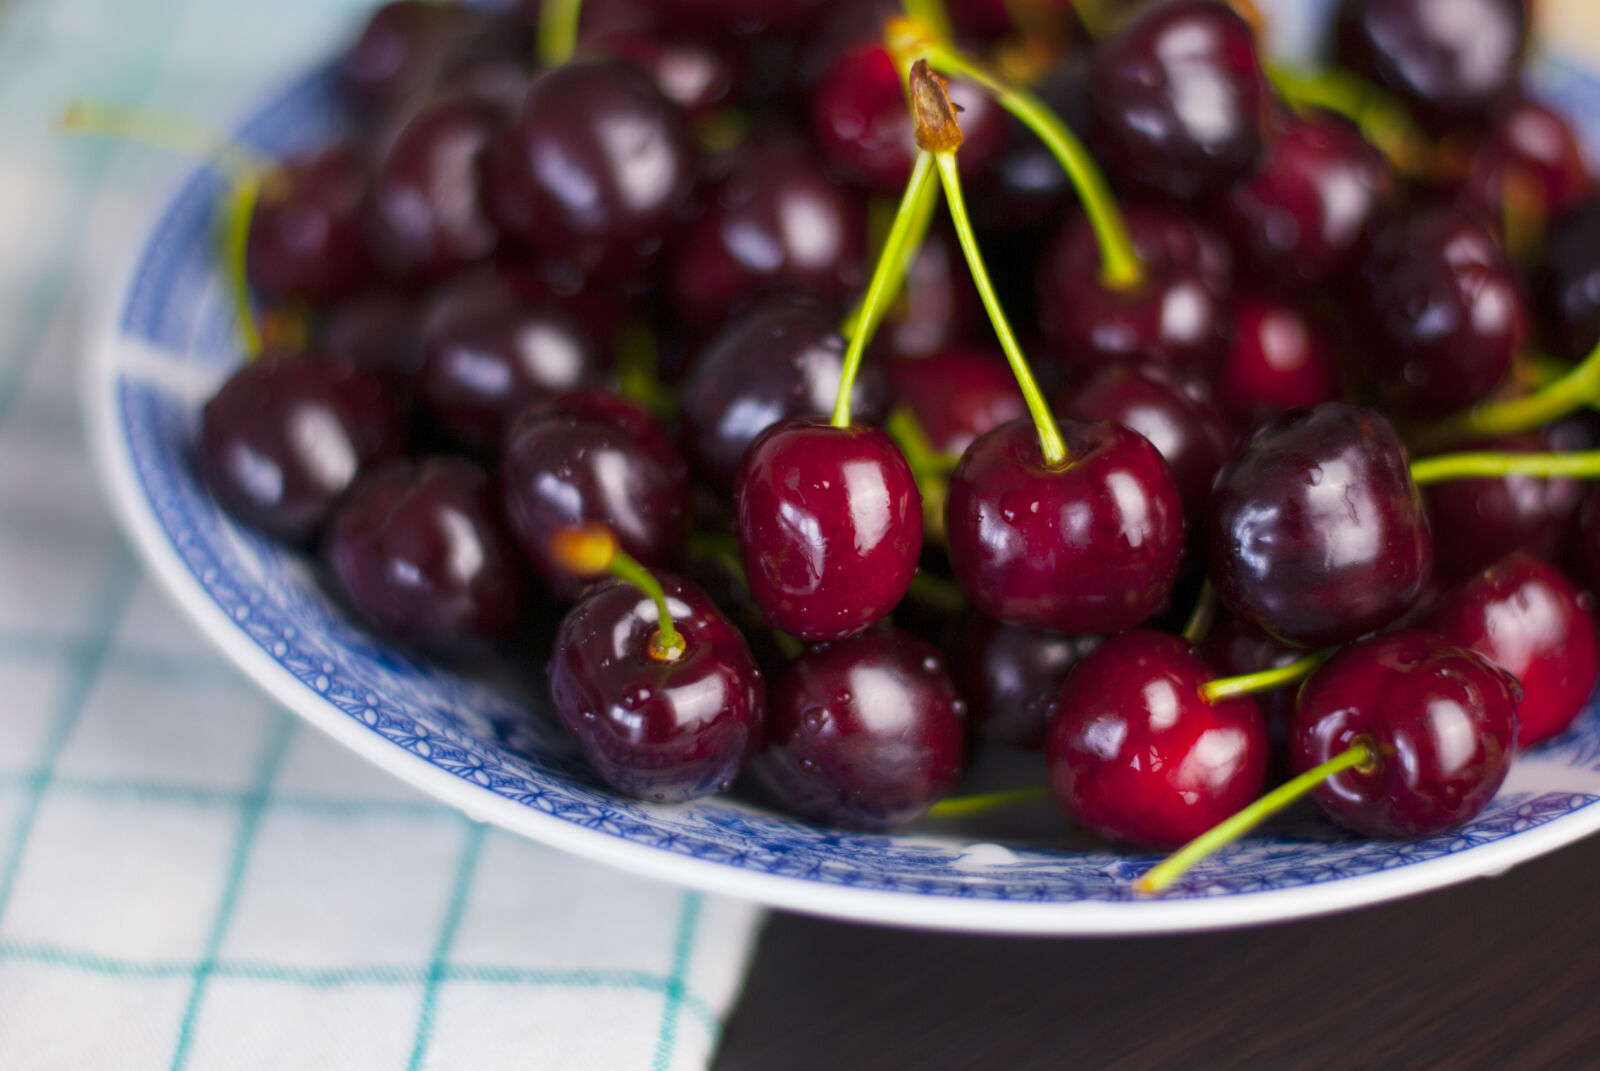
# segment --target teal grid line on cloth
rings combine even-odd
[[[142,575],[111,525],[82,449],[75,399],[83,285],[104,285],[118,245],[134,237],[164,188],[152,178],[168,173],[157,154],[62,138],[53,123],[74,96],[140,103],[218,122],[343,39],[365,6],[346,0],[247,4],[240,0],[0,0],[0,249],[0,522],[0,1065],[11,1071],[69,1068],[650,1069],[704,1068],[743,974],[759,913],[753,908],[634,879],[482,826],[422,797],[303,726],[219,661]]]

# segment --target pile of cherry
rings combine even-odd
[[[1585,491],[1600,433],[1600,209],[1570,128],[1519,90],[1529,28],[1525,1],[1342,0],[1327,71],[1268,75],[1249,8],[1212,0],[893,3],[810,0],[589,0],[544,0],[510,11],[396,0],[375,12],[338,63],[352,133],[274,167],[245,198],[243,264],[266,343],[206,405],[194,457],[205,482],[235,517],[315,557],[332,593],[378,633],[427,659],[548,664],[552,705],[599,777],[620,792],[667,803],[727,790],[748,764],[751,790],[807,819],[863,829],[913,821],[953,790],[974,747],[1044,748],[1052,790],[1072,820],[1115,843],[1168,849],[1213,829],[1289,774],[1340,825],[1376,836],[1422,836],[1457,826],[1483,810],[1518,751],[1564,731],[1589,698],[1600,662],[1587,589],[1600,585],[1600,498]]]

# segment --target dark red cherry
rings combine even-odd
[[[1004,621],[1068,633],[1111,633],[1133,628],[1163,607],[1176,578],[1183,541],[1183,511],[1175,482],[1156,448],[1144,437],[1112,422],[1064,421],[1060,427],[1070,461],[1058,467],[1044,462],[1034,425],[1023,419],[1001,425],[972,442],[951,477],[946,508],[946,528],[952,571],[962,590],[978,609]]]
[[[1515,679],[1479,655],[1451,644],[1431,632],[1401,631],[1371,636],[1337,652],[1303,684],[1290,728],[1289,755],[1292,772],[1299,773],[1324,763],[1362,741],[1378,753],[1371,770],[1358,767],[1342,771],[1315,789],[1311,797],[1339,825],[1369,836],[1422,837],[1456,828],[1480,813],[1502,783],[1516,751],[1518,688]]]
[[[865,279],[866,208],[860,194],[827,178],[804,143],[780,135],[760,137],[741,150],[733,170],[715,187],[705,214],[688,228],[676,245],[664,280],[675,311],[691,330],[703,334],[719,327],[738,303],[783,286],[812,290],[831,300],[845,301]]]
[[[1147,438],[1160,452],[1176,482],[1186,515],[1198,521],[1204,514],[1214,475],[1229,455],[1233,441],[1233,434],[1206,385],[1161,366],[1128,364],[1103,368],[1066,394],[1056,408],[1061,415],[1082,420],[1105,420],[1117,422]]]
[[[1515,550],[1524,549],[1550,561],[1564,559],[1585,490],[1584,481],[1515,475],[1443,481],[1424,488],[1423,495],[1435,537],[1436,557],[1440,571],[1450,578],[1464,578],[1489,567]],[[1538,434],[1528,434],[1505,439],[1463,444],[1459,448],[1506,453],[1538,453],[1556,448]]]
[[[808,95],[810,129],[828,161],[848,178],[876,194],[895,195],[905,188],[917,149],[902,77],[886,49],[873,39],[838,55]],[[948,87],[951,100],[961,112],[960,123],[963,140],[957,155],[964,175],[979,175],[995,159],[1005,141],[1007,128],[1004,111],[979,90],[964,81],[952,80]]]
[[[1440,209],[1391,223],[1374,238],[1353,288],[1351,309],[1359,335],[1362,372],[1391,407],[1418,415],[1443,415],[1480,401],[1502,381],[1524,337],[1526,318],[1514,269],[1487,229],[1459,209]]]
[[[728,53],[703,42],[682,38],[671,38],[639,28],[583,33],[578,53],[610,56],[636,66],[649,76],[663,96],[690,119],[704,118],[736,100],[739,88],[739,71]]]
[[[316,352],[383,374],[408,394],[422,365],[424,355],[419,312],[413,300],[392,291],[373,291],[328,308],[318,328]]]
[[[508,433],[500,464],[501,492],[505,510],[524,553],[554,595],[565,600],[575,598],[585,583],[570,573],[553,554],[550,540],[559,530],[587,523],[602,523],[614,532],[624,551],[649,567],[671,566],[679,559],[686,534],[690,488],[686,466],[676,451],[661,455],[655,437],[635,437],[614,421],[564,413],[555,405],[534,408],[517,419]]]
[[[1337,16],[1338,60],[1397,95],[1412,115],[1436,131],[1483,126],[1493,111],[1514,96],[1528,42],[1529,23],[1526,0],[1341,0]]]
[[[249,282],[268,298],[300,298],[319,303],[329,303],[351,296],[370,282],[375,270],[362,227],[361,210],[368,185],[370,166],[364,151],[343,140],[307,157],[288,160],[263,182],[251,219],[246,254],[246,271]]]
[[[1396,204],[1400,186],[1383,155],[1344,119],[1321,114],[1287,120],[1269,141],[1256,171],[1231,188],[1224,212],[1226,228],[1241,262],[1241,270],[1266,289],[1290,295],[1336,281],[1353,267],[1383,216]]]
[[[677,659],[659,659],[650,650],[659,620],[656,604],[643,592],[618,580],[594,586],[565,616],[556,635],[549,674],[552,702],[562,723],[574,737],[583,756],[606,784],[621,792],[654,802],[678,802],[726,790],[748,756],[761,744],[765,702],[765,685],[741,635],[696,587],[668,574],[658,574],[675,625],[686,646]]]
[[[1576,574],[1590,591],[1600,591],[1600,492],[1591,489],[1581,504],[1572,541],[1571,554]]]
[[[930,230],[908,267],[901,293],[876,331],[875,348],[889,354],[907,357],[926,357],[952,347],[965,345],[988,328],[983,307],[952,229],[936,223]]]
[[[975,223],[981,232],[1037,233],[1054,222],[1064,207],[1077,201],[1069,176],[1049,147],[1018,120],[1008,119],[1006,141],[989,169],[975,181],[970,207]],[[1088,107],[1089,52],[1075,48],[1042,75],[1032,92],[1080,139],[1088,138]]]
[[[318,537],[338,498],[369,468],[399,455],[403,448],[402,421],[392,397],[377,374],[343,363],[309,356],[267,354],[233,372],[203,409],[196,451],[197,469],[212,493],[238,519],[280,541],[303,545]]]
[[[1214,379],[1216,399],[1238,430],[1250,430],[1267,418],[1290,409],[1332,401],[1339,396],[1338,369],[1315,324],[1297,308],[1256,297],[1240,296],[1233,303],[1232,345]]]
[[[1526,97],[1520,97],[1496,118],[1491,131],[1478,145],[1458,195],[1463,203],[1498,230],[1509,220],[1530,220],[1537,227],[1544,227],[1577,206],[1589,194],[1593,186],[1576,133],[1566,119],[1552,109]]]
[[[530,404],[520,415],[524,420],[541,419],[545,417],[569,417],[611,426],[631,436],[650,454],[671,471],[681,472],[686,479],[689,473],[689,466],[661,421],[640,405],[623,397],[600,390],[576,390],[553,395]]]
[[[338,71],[341,87],[357,105],[368,112],[387,113],[421,94],[432,81],[454,34],[465,19],[470,18],[469,9],[461,5],[425,0],[392,0],[376,9],[341,58]]]
[[[683,28],[717,36],[771,34],[792,31],[802,28],[819,13],[824,0],[656,0],[655,5],[663,25]]]
[[[1304,649],[1291,646],[1270,636],[1245,620],[1223,611],[1199,644],[1199,652],[1218,677],[1241,676],[1284,667],[1304,657],[1307,653]],[[1266,717],[1273,735],[1275,751],[1282,742],[1287,719],[1294,706],[1296,689],[1293,685],[1261,692],[1254,697]]]
[[[819,417],[786,420],[767,429],[749,445],[736,480],[737,532],[750,592],[770,626],[810,642],[837,640],[856,634],[888,615],[905,595],[918,564],[923,534],[921,497],[909,465],[894,442],[881,430],[862,425],[838,429]]]
[[[422,332],[424,360],[416,383],[420,403],[454,438],[483,454],[497,452],[510,422],[527,405],[557,392],[602,385],[608,371],[597,346],[573,319],[552,302],[530,303],[503,281],[490,277],[472,276],[455,282],[435,298],[424,314]]]
[[[1222,0],[1171,0],[1149,7],[1099,45],[1093,61],[1090,84],[1091,145],[1102,165],[1114,176],[1177,199],[1195,201],[1219,195],[1254,166],[1262,144],[1269,94],[1250,25]]]
[[[1137,361],[1169,365],[1200,375],[1209,375],[1227,352],[1232,269],[1226,243],[1200,223],[1171,209],[1129,205],[1125,213],[1133,240],[1145,267],[1143,285],[1127,293],[1109,289],[1102,283],[1100,250],[1086,216],[1074,213],[1057,231],[1041,255],[1036,273],[1040,326],[1055,355],[1071,371],[1083,374],[1105,365]]]
[[[650,267],[663,248],[668,231],[685,208],[695,180],[695,157],[682,116],[643,72],[630,64],[604,59],[576,60],[538,74],[507,127],[496,138],[484,160],[484,197],[505,237],[540,255],[565,261],[605,279],[631,277]]]
[[[359,616],[383,634],[426,651],[448,654],[501,638],[517,623],[522,608],[524,573],[509,534],[504,529],[493,484],[480,466],[463,458],[440,456],[417,461],[393,461],[361,477],[334,511],[322,550],[338,591]]]
[[[1539,333],[1546,347],[1557,357],[1573,361],[1582,360],[1600,341],[1600,196],[1592,196],[1552,225],[1545,245],[1532,270],[1529,289],[1537,308]]]
[[[466,94],[440,97],[421,107],[398,132],[376,170],[369,193],[366,235],[382,265],[393,273],[426,281],[439,279],[493,254],[500,239],[479,194],[479,170],[482,151],[504,124],[504,114],[498,106]]]
[[[746,448],[763,430],[789,417],[830,415],[839,389],[845,344],[838,330],[840,316],[831,305],[802,299],[781,299],[758,308],[725,327],[697,357],[680,391],[685,449],[701,474],[730,489]],[[852,389],[851,412],[856,423],[879,423],[887,410],[887,391],[881,368],[870,363],[864,365]]]
[[[934,647],[888,626],[835,643],[817,647],[797,657],[772,688],[765,747],[752,767],[785,807],[804,818],[852,828],[885,829],[911,822],[951,790],[964,762],[965,711]]]
[[[1177,848],[1244,807],[1261,791],[1269,753],[1266,723],[1251,696],[1208,702],[1200,687],[1216,675],[1183,639],[1163,633],[1137,631],[1110,638],[1069,672],[1050,718],[1045,745],[1052,789],[1071,819],[1107,840],[1155,849]]]
[[[1291,411],[1266,423],[1239,445],[1217,476],[1212,495],[1207,542],[1211,576],[1223,605],[1270,634],[1304,647],[1342,643],[1392,621],[1418,598],[1433,566],[1432,543],[1419,490],[1411,478],[1405,448],[1393,426],[1375,411],[1337,402]]]
[[[885,362],[892,404],[909,409],[932,447],[940,453],[959,458],[974,439],[1003,423],[1028,416],[1026,404],[1015,379],[1001,352],[971,348],[948,349],[926,357],[893,358]]]
[[[1560,570],[1530,552],[1518,551],[1446,592],[1422,624],[1453,644],[1474,651],[1517,678],[1523,691],[1518,713],[1517,747],[1526,748],[1559,734],[1571,724],[1591,697],[1600,667],[1600,645],[1590,607]]]
[[[958,690],[967,703],[972,731],[983,740],[1036,749],[1043,747],[1047,722],[1068,671],[1104,640],[1098,635],[1065,636],[1059,633],[1004,623],[970,608],[962,614],[946,647],[950,672]]]

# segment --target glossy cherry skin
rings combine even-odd
[[[578,268],[604,278],[624,278],[642,273],[661,252],[669,230],[686,207],[695,179],[695,157],[683,117],[642,71],[630,64],[604,59],[575,60],[541,73],[531,83],[524,101],[490,148],[484,162],[484,191],[489,210],[507,238],[539,255],[570,262]]]
[[[1482,811],[1504,780],[1516,751],[1518,688],[1515,679],[1478,654],[1456,646],[1431,632],[1408,630],[1370,636],[1337,652],[1304,682],[1288,735],[1290,767],[1297,774],[1327,762],[1364,738],[1379,753],[1375,771],[1356,768],[1340,772],[1313,791],[1312,798],[1336,823],[1363,835],[1413,838],[1441,833],[1462,825]]]
[[[1241,269],[1260,285],[1290,295],[1340,279],[1355,264],[1381,219],[1394,207],[1400,186],[1382,154],[1345,120],[1327,114],[1286,120],[1268,142],[1256,171],[1230,189],[1225,208],[1225,227],[1241,260]]]
[[[838,429],[820,418],[789,419],[767,429],[749,445],[736,481],[736,526],[750,592],[770,626],[809,642],[838,640],[859,633],[889,614],[905,595],[921,555],[923,528],[921,497],[909,465],[894,442],[881,430],[862,425]]]
[[[480,196],[479,168],[482,151],[505,123],[500,107],[471,95],[457,94],[436,99],[418,109],[397,133],[377,167],[369,190],[366,235],[381,264],[392,273],[425,281],[438,280],[491,255],[499,244],[499,234]]]
[[[1339,63],[1363,74],[1398,96],[1413,116],[1436,131],[1483,126],[1492,112],[1514,94],[1527,47],[1529,23],[1526,0],[1342,0],[1338,9],[1337,42]]]
[[[1564,559],[1585,493],[1585,481],[1512,475],[1498,477],[1452,480],[1430,485],[1422,490],[1435,539],[1438,569],[1450,579],[1463,578],[1483,570],[1520,548],[1554,562]],[[1506,439],[1461,444],[1459,449],[1508,453],[1533,453],[1559,449],[1536,433]]]
[[[767,135],[740,149],[734,168],[713,190],[705,214],[689,226],[676,245],[663,281],[674,309],[691,331],[703,334],[716,329],[739,303],[784,286],[809,290],[829,299],[844,302],[865,279],[866,206],[860,194],[830,179],[820,168],[811,149],[802,142],[779,135]]]
[[[887,50],[874,39],[839,54],[808,95],[810,129],[828,161],[847,177],[873,193],[887,196],[900,194],[909,179],[917,149],[901,76]],[[964,176],[980,174],[997,157],[1006,137],[1005,112],[987,96],[968,83],[952,79],[948,87],[952,102],[961,110],[960,123],[963,140],[957,155]]]
[[[1163,633],[1136,631],[1111,638],[1077,664],[1068,675],[1050,717],[1045,744],[1051,787],[1071,819],[1107,840],[1152,849],[1179,847],[1250,803],[1260,791],[1266,774],[1269,748],[1265,719],[1250,696],[1208,703],[1199,689],[1216,675],[1182,639]]]
[[[1257,297],[1239,296],[1234,300],[1232,340],[1227,354],[1215,377],[1215,397],[1238,431],[1248,431],[1269,417],[1294,408],[1335,400],[1339,395],[1338,368],[1311,320],[1297,308]]]
[[[1415,602],[1433,567],[1432,541],[1418,488],[1411,478],[1405,449],[1394,427],[1375,411],[1335,402],[1292,411],[1266,423],[1240,445],[1216,477],[1210,506],[1208,545],[1211,578],[1223,605],[1273,636],[1304,647],[1342,643],[1391,621]]]
[[[1028,416],[1025,400],[1008,365],[1000,352],[973,348],[952,348],[925,357],[889,359],[885,364],[892,404],[908,409],[935,451],[958,458],[974,439],[1001,424]]]
[[[1059,468],[1044,462],[1034,425],[1021,419],[1000,426],[973,441],[951,476],[946,509],[946,533],[953,576],[974,607],[1000,620],[1067,633],[1111,633],[1133,628],[1163,606],[1176,578],[1183,541],[1183,515],[1177,487],[1158,450],[1144,437],[1112,422],[1064,421],[1060,427],[1070,461]]]
[[[237,369],[203,408],[195,458],[200,475],[217,499],[240,520],[282,542],[305,545],[318,537],[337,500],[364,471],[400,455],[404,442],[402,423],[395,401],[378,375],[344,363],[308,356],[267,354]]]
[[[984,740],[1033,749],[1043,748],[1048,720],[1068,671],[1104,641],[1097,635],[1073,636],[1001,622],[970,608],[962,614],[946,647],[950,673],[968,706],[971,731]]]
[[[1230,426],[1212,400],[1208,386],[1159,365],[1127,365],[1105,367],[1068,392],[1056,407],[1062,416],[1084,420],[1106,420],[1118,423],[1150,440],[1165,460],[1178,487],[1186,517],[1203,518],[1214,475],[1229,455],[1234,441]]]
[[[1175,0],[1149,7],[1097,47],[1090,78],[1091,145],[1103,166],[1114,176],[1179,200],[1196,201],[1219,195],[1254,166],[1262,144],[1269,94],[1250,25],[1222,0]]]
[[[1551,108],[1522,96],[1496,118],[1492,130],[1478,145],[1458,194],[1460,201],[1497,229],[1503,226],[1508,215],[1532,216],[1535,226],[1546,225],[1580,204],[1593,187],[1578,137],[1566,119]]]
[[[476,276],[462,279],[437,295],[424,313],[422,331],[424,358],[417,380],[418,399],[437,422],[455,439],[478,452],[491,455],[498,450],[510,421],[527,405],[561,391],[600,386],[608,373],[600,350],[581,326],[552,302],[531,303],[501,280]]]
[[[1582,360],[1600,341],[1600,196],[1592,196],[1552,225],[1547,241],[1532,270],[1529,290],[1536,304],[1540,337],[1553,355],[1572,361]]]
[[[393,461],[363,476],[341,501],[330,521],[322,552],[338,591],[357,614],[381,633],[425,651],[450,655],[506,636],[518,621],[522,609],[524,574],[516,548],[504,528],[493,483],[479,466],[465,458],[442,456],[413,461]]]
[[[246,273],[251,284],[269,298],[299,298],[327,304],[351,296],[368,285],[375,270],[363,230],[361,211],[368,184],[370,165],[365,152],[350,142],[337,142],[315,154],[286,162],[263,182],[251,217],[246,252]]]
[[[682,38],[668,38],[639,27],[581,34],[579,55],[604,55],[628,62],[648,75],[665,98],[690,120],[706,117],[737,99],[740,79],[732,56],[703,42]]]
[[[1593,692],[1600,665],[1600,646],[1590,603],[1555,566],[1527,551],[1517,551],[1475,576],[1446,591],[1421,624],[1450,642],[1481,655],[1517,679],[1523,691],[1518,711],[1517,747],[1526,748],[1563,732],[1580,713]]]
[[[1102,283],[1099,248],[1086,216],[1076,213],[1063,222],[1040,256],[1036,278],[1041,329],[1055,356],[1071,371],[1082,374],[1108,364],[1120,364],[1132,360],[1173,366],[1200,375],[1209,375],[1227,351],[1229,322],[1228,305],[1232,290],[1231,258],[1222,239],[1193,219],[1169,209],[1130,205],[1124,212],[1146,275],[1140,288],[1126,292],[1113,291]]]
[[[551,554],[550,541],[559,529],[589,523],[603,523],[615,533],[624,551],[649,567],[671,566],[679,558],[687,532],[690,487],[685,464],[675,452],[662,456],[614,422],[563,413],[555,405],[542,410],[537,407],[518,418],[509,431],[500,464],[501,492],[506,513],[523,551],[553,595],[565,600],[575,598],[585,584],[566,570]]]
[[[1390,407],[1417,415],[1443,415],[1480,401],[1502,381],[1525,335],[1526,316],[1513,267],[1488,231],[1468,214],[1456,209],[1441,209],[1390,224],[1374,240],[1360,267],[1360,278],[1353,286],[1351,310],[1361,336],[1362,370]]]
[[[885,626],[837,643],[816,647],[796,658],[772,687],[765,748],[751,766],[785,807],[801,817],[837,826],[883,830],[911,822],[952,789],[965,759],[965,711],[935,648],[899,630]]]
[[[549,675],[551,699],[561,722],[576,740],[581,753],[604,782],[620,792],[653,802],[678,802],[726,790],[762,739],[766,698],[764,681],[740,633],[695,586],[668,574],[656,574],[666,592],[673,623],[687,646],[676,660],[656,659],[649,649],[660,618],[651,598],[619,580],[592,586],[562,620],[553,647]]]
[[[685,449],[698,470],[717,484],[730,489],[746,448],[763,430],[789,417],[830,415],[839,387],[845,344],[838,332],[838,314],[830,305],[806,300],[784,299],[768,303],[728,325],[697,357],[680,391]],[[887,410],[887,390],[881,368],[870,362],[863,365],[852,390],[851,416],[856,423],[879,423]]]

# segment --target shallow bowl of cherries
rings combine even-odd
[[[491,7],[393,0],[353,26],[332,60],[277,93],[230,134],[84,101],[66,115],[74,133],[147,142],[189,158],[95,341],[85,388],[93,445],[114,506],[155,576],[219,647],[277,699],[373,762],[478,819],[637,873],[804,912],[905,926],[1037,934],[1170,932],[1252,924],[1341,910],[1494,873],[1600,829],[1600,717],[1590,704],[1600,663],[1592,596],[1600,576],[1600,198],[1583,158],[1600,140],[1600,74],[1538,55],[1526,0],[1447,6],[1420,1],[871,0],[541,0]]]

